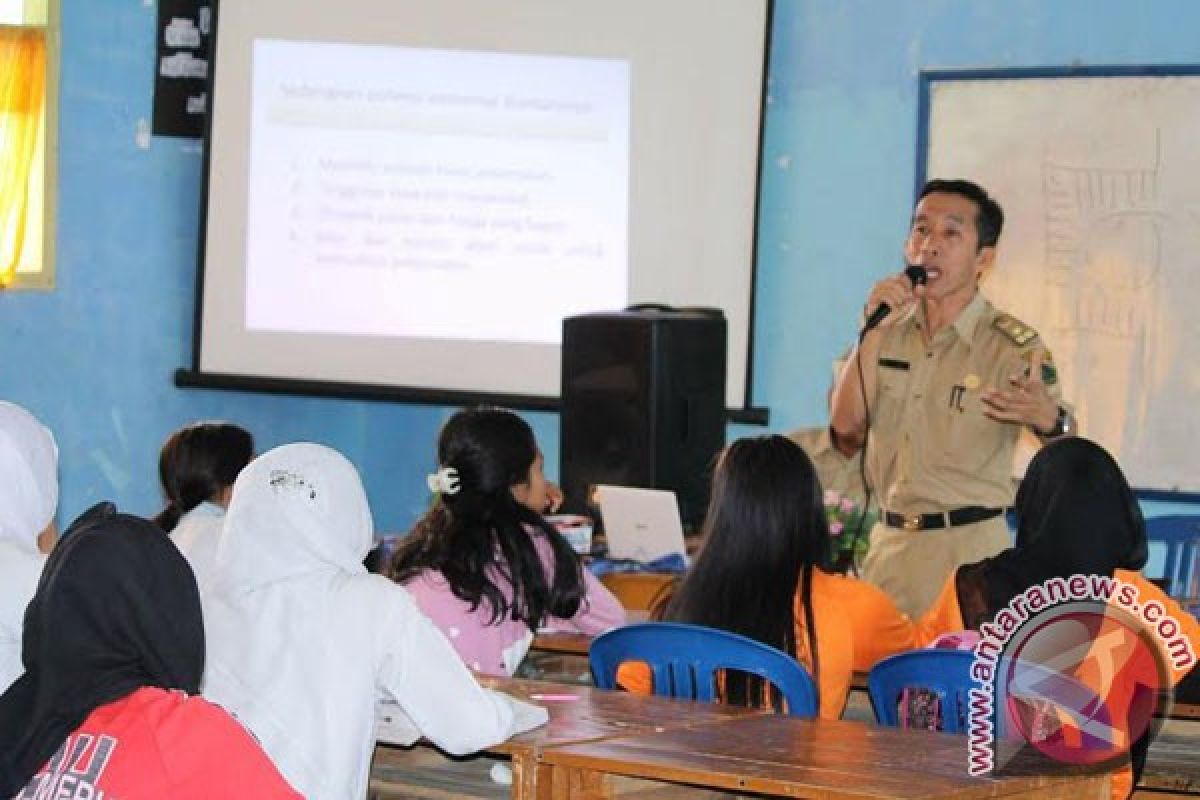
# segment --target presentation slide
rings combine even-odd
[[[433,402],[459,402],[462,395],[551,408],[561,389],[563,319],[643,303],[720,308],[728,320],[726,402],[733,409],[749,405],[755,240],[769,2],[763,0],[341,0],[258,0],[224,3],[216,14],[198,282],[200,290],[193,372],[215,383],[260,379],[387,392],[391,388]]]
[[[626,60],[268,39],[253,40],[245,258],[245,326],[249,331],[558,344],[563,317],[594,310],[621,308],[629,302],[630,65]]]

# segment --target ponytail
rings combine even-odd
[[[177,507],[171,502],[169,502],[152,520],[156,525],[166,533],[170,533],[178,524],[181,514]]]

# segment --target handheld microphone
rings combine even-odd
[[[875,328],[890,312],[892,308],[884,301],[870,314],[862,330],[862,335]],[[927,283],[927,273],[924,267],[917,265],[908,265],[904,272],[914,287],[923,286]]]

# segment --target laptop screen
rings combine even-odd
[[[647,562],[672,554],[687,555],[678,503],[673,491],[605,485],[600,485],[595,488],[594,499],[600,510],[608,546],[608,557],[615,559],[628,559]]]

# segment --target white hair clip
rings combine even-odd
[[[440,494],[453,495],[459,491],[460,487],[458,472],[454,467],[443,466],[439,468],[437,472],[426,476],[427,485],[432,492]]]

